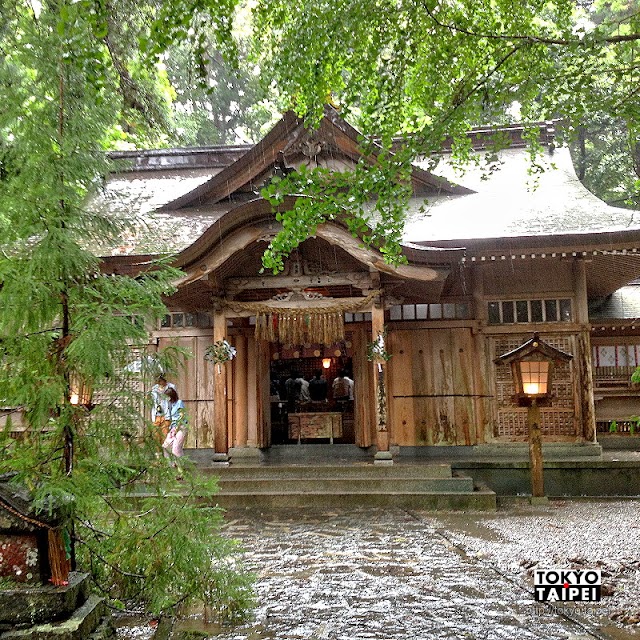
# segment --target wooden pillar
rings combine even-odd
[[[213,368],[214,384],[214,444],[215,452],[224,454],[228,453],[227,400],[226,375],[226,368],[224,364],[220,365],[214,364]],[[226,315],[222,309],[215,309],[213,316],[213,343],[226,339]]]
[[[377,451],[375,458],[376,462],[392,463],[392,457],[389,451],[390,440],[388,412],[387,384],[386,375],[387,363],[379,360],[371,362],[375,410],[376,447]],[[371,311],[372,340],[376,341],[379,335],[384,335],[384,307],[382,295],[372,304]]]
[[[239,335],[234,338],[235,346],[237,350],[237,354],[234,363],[235,365],[233,370],[234,376],[233,386],[234,390],[233,409],[233,438],[232,442],[234,447],[246,447],[248,438],[247,407],[247,337],[243,335]]]
[[[581,428],[576,435],[588,442],[596,442],[596,429],[592,353],[590,337],[590,325],[588,315],[587,281],[586,274],[586,260],[577,258],[574,262],[575,318],[582,328],[577,338],[577,356],[574,360],[575,365],[574,374],[574,394],[579,401],[576,411],[578,415],[578,424]]]
[[[582,429],[582,433],[577,433],[588,442],[596,442],[596,427],[592,356],[592,350],[589,333],[584,331],[577,337],[577,347],[578,353],[575,361],[578,371],[578,375],[582,383],[577,395],[580,401],[580,412]]]
[[[588,308],[587,283],[586,274],[586,263],[584,259],[580,258],[576,258],[573,263],[573,274],[575,297],[575,320],[582,325],[589,325]]]
[[[256,340],[253,336],[248,338],[247,343],[247,377],[246,381],[247,395],[247,445],[251,447],[258,447],[260,443],[258,432],[257,414],[258,396],[258,391],[256,367],[256,360],[257,356],[256,349]]]
[[[354,392],[355,445],[365,448],[376,443],[373,413],[373,406],[371,392],[372,387],[371,378],[371,364],[367,359],[367,351],[368,333],[362,325],[354,325],[351,331],[350,337],[353,347],[353,369],[355,385]]]
[[[486,443],[494,439],[494,426],[497,420],[495,403],[489,403],[487,398],[491,387],[490,382],[494,377],[494,366],[487,352],[488,348],[487,339],[482,329],[487,325],[487,305],[484,293],[484,272],[482,264],[472,263],[466,263],[467,267],[471,272],[471,288],[473,295],[473,315],[478,323],[478,327],[474,329],[472,333],[475,352],[473,360],[473,377],[474,393],[477,394],[474,400],[475,408],[475,427],[476,443]]]
[[[256,395],[256,417],[258,441],[258,447],[263,448],[271,447],[271,424],[270,401],[270,347],[267,341],[256,339],[256,352],[255,356],[256,376],[255,397]]]
[[[532,498],[544,498],[543,460],[542,455],[542,447],[540,423],[540,411],[534,397],[528,409],[527,418],[529,437],[529,450]]]

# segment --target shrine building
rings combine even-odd
[[[281,226],[259,190],[281,171],[305,165],[338,171],[351,168],[362,158],[358,133],[329,107],[317,131],[310,131],[290,112],[257,145],[121,152],[112,154],[123,168],[112,175],[98,204],[113,215],[136,216],[146,223],[115,247],[103,250],[106,272],[136,274],[155,255],[171,253],[183,274],[175,294],[166,300],[169,312],[152,334],[150,352],[176,343],[194,354],[173,379],[192,420],[186,447],[209,449],[231,457],[268,451],[274,445],[334,443],[400,456],[438,446],[483,452],[527,442],[527,408],[517,401],[512,370],[497,360],[537,334],[549,346],[572,357],[555,364],[549,403],[541,408],[543,442],[566,447],[576,455],[599,455],[598,431],[608,431],[612,421],[624,425],[634,416],[638,393],[629,380],[640,360],[640,288],[633,282],[640,277],[640,218],[638,212],[609,206],[590,193],[577,179],[567,147],[557,147],[552,123],[539,124],[545,172],[533,174],[520,125],[503,129],[510,145],[487,162],[484,150],[488,131],[476,130],[469,134],[480,161],[460,174],[451,169],[446,149],[434,171],[415,165],[411,178],[412,192],[403,242],[404,265],[390,267],[377,250],[365,247],[339,219],[324,223],[290,255],[278,275],[262,272],[261,256]],[[318,398],[288,397],[287,380],[311,380],[318,370],[328,385]],[[207,348],[224,340],[236,349],[236,357],[220,365],[204,358]],[[353,383],[349,396],[338,397],[333,384],[343,371]],[[376,343],[389,359],[375,358]],[[375,151],[365,160],[375,163]]]

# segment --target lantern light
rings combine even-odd
[[[323,358],[322,361],[322,367],[325,369],[329,369],[331,365],[332,361],[331,358]]]
[[[535,334],[534,337],[515,349],[500,356],[495,360],[496,364],[503,363],[511,365],[513,380],[517,398],[519,403],[527,405],[534,401],[544,401],[549,400],[552,387],[552,379],[554,364],[571,360],[573,356],[557,349],[541,341]]]
[[[527,396],[547,396],[549,387],[550,361],[546,360],[523,360],[518,362],[522,383],[522,393]]]
[[[89,386],[75,377],[71,378],[69,392],[69,403],[75,406],[82,406],[86,408],[93,408],[92,397],[92,391]]]

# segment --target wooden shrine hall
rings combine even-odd
[[[139,215],[147,223],[118,246],[104,251],[104,268],[116,273],[133,273],[154,254],[175,253],[174,264],[184,271],[176,292],[167,302],[169,312],[153,333],[150,350],[176,343],[194,353],[174,380],[192,418],[187,447],[214,449],[218,454],[251,455],[276,444],[347,443],[378,455],[436,447],[465,447],[480,451],[527,442],[527,409],[517,401],[512,370],[496,360],[537,334],[550,346],[573,357],[555,365],[549,403],[541,409],[543,440],[570,448],[575,455],[597,455],[597,402],[594,357],[600,337],[591,318],[596,306],[640,276],[640,222],[632,211],[611,207],[591,195],[577,180],[567,148],[555,148],[553,126],[540,124],[547,168],[532,188],[522,126],[505,128],[511,144],[499,154],[501,169],[493,172],[483,165],[483,131],[470,132],[480,162],[460,176],[448,165],[446,149],[434,171],[415,165],[403,252],[408,262],[392,268],[377,250],[365,248],[340,220],[325,222],[290,255],[281,274],[262,274],[261,256],[280,227],[272,208],[258,193],[279,167],[322,166],[339,172],[361,160],[357,132],[329,107],[318,131],[309,131],[289,112],[258,145],[114,153],[129,168],[113,175],[98,204],[117,215]],[[205,358],[209,346],[227,344],[236,348],[233,359],[219,363]],[[321,395],[289,397],[287,382],[297,380]],[[333,382],[344,374],[352,383],[349,396],[339,397]],[[627,330],[627,343],[640,345],[640,327]],[[621,321],[598,319],[598,328]],[[326,384],[309,384],[318,375]],[[375,163],[375,152],[365,160]]]

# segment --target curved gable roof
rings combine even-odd
[[[380,148],[375,145],[372,155],[364,156],[359,143],[360,133],[339,116],[334,108],[327,106],[323,118],[317,131],[311,132],[305,128],[303,120],[290,111],[284,114],[282,118],[264,138],[242,156],[204,183],[187,193],[163,206],[161,210],[176,210],[208,204],[214,204],[228,197],[251,182],[277,163],[281,154],[285,154],[310,135],[314,137],[331,141],[332,148],[355,163],[363,158],[371,164],[375,163]],[[470,189],[456,184],[446,179],[434,175],[418,166],[414,166],[412,176],[414,187],[451,194],[465,194],[474,192]]]
[[[217,269],[235,254],[260,241],[269,241],[281,228],[280,224],[274,219],[272,205],[266,200],[259,198],[243,204],[226,213],[197,240],[178,254],[173,264],[186,272],[186,276],[176,283],[180,286],[197,281]],[[448,268],[428,266],[434,253],[443,254],[457,251],[414,246],[407,247],[405,255],[411,264],[392,266],[386,263],[382,254],[374,249],[364,247],[339,220],[320,224],[314,235],[340,247],[369,269],[406,279],[412,279],[427,282],[443,282],[448,272]],[[296,198],[290,195],[283,203],[281,209],[288,210],[293,206]]]

